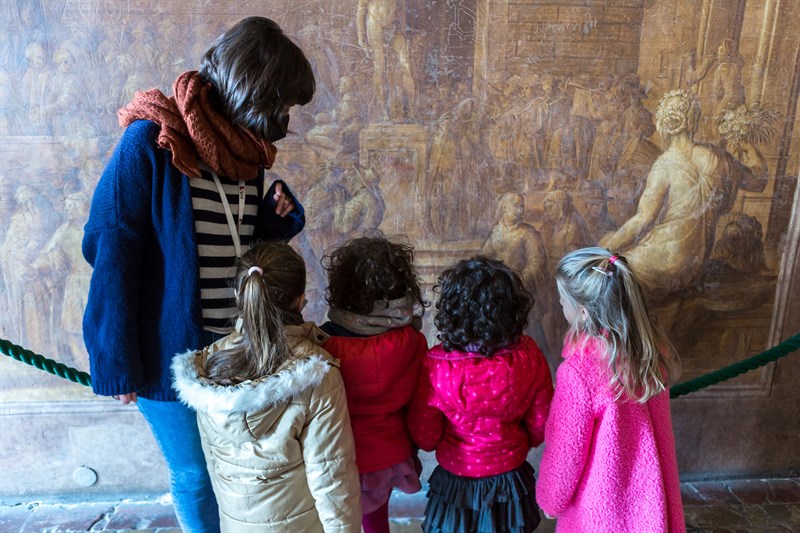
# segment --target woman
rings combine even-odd
[[[696,143],[693,138],[700,116],[699,104],[694,96],[679,90],[668,93],[662,98],[656,112],[656,128],[666,143],[667,149],[654,163],[648,175],[643,193],[638,204],[637,213],[615,232],[604,237],[599,244],[605,248],[622,250],[655,301],[661,301],[669,295],[695,284],[713,246],[717,223],[721,216],[730,211],[739,189],[754,192],[761,192],[766,184],[766,173],[759,162],[755,161],[751,170],[719,146]]]
[[[201,446],[194,412],[177,402],[169,370],[173,354],[209,345],[232,330],[232,320],[236,313],[231,278],[236,274],[235,260],[257,239],[288,240],[304,227],[303,209],[282,181],[275,181],[264,196],[263,171],[271,166],[277,149],[271,144],[287,134],[290,107],[309,103],[316,87],[310,65],[302,52],[271,19],[251,17],[239,22],[216,40],[202,58],[200,72],[186,72],[177,78],[170,98],[156,89],[136,94],[132,102],[118,114],[126,130],[95,191],[83,244],[83,254],[94,269],[84,321],[84,336],[90,358],[93,392],[117,398],[124,404],[137,401],[169,465],[174,506],[183,531],[219,531],[219,517]]]

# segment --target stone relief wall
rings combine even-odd
[[[319,80],[314,102],[292,113],[289,137],[281,142],[273,175],[289,182],[309,212],[306,230],[294,241],[307,261],[310,277],[308,319],[324,319],[324,274],[318,263],[328,248],[369,227],[405,237],[417,247],[419,268],[429,291],[442,268],[480,251],[501,258],[520,271],[538,296],[530,328],[555,367],[564,328],[552,275],[559,258],[569,249],[599,243],[624,252],[641,272],[661,321],[669,328],[683,358],[687,378],[758,352],[780,336],[782,287],[777,283],[781,257],[797,247],[797,235],[787,237],[798,168],[797,96],[800,91],[800,49],[790,21],[800,2],[734,2],[725,8],[709,0],[609,0],[565,1],[463,0],[420,2],[381,0],[294,3],[247,0],[235,5],[184,0],[1,0],[0,5],[0,261],[1,336],[82,369],[89,369],[81,338],[81,318],[91,271],[79,254],[91,194],[120,132],[115,113],[138,90],[158,86],[167,92],[178,73],[197,68],[203,50],[222,30],[250,13],[275,18],[306,50]],[[2,402],[91,398],[87,391],[3,359]],[[772,366],[716,389],[768,394],[772,378]],[[655,113],[661,100],[667,126],[657,133]]]

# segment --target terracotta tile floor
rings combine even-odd
[[[800,533],[800,478],[784,478],[693,482],[682,483],[682,490],[688,533]],[[68,503],[22,503],[14,505],[0,505],[0,532],[6,533],[127,532],[180,533],[168,497],[104,502]],[[393,497],[391,507],[393,533],[420,532],[421,515],[424,508],[424,494],[414,495],[398,495]],[[554,532],[555,522],[544,520],[536,532],[549,533]]]

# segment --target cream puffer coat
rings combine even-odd
[[[318,345],[326,341],[328,336],[311,323],[299,326],[288,326],[287,331],[294,358],[286,363],[273,375],[233,386],[219,386],[198,375],[198,367],[211,352],[229,347],[239,334],[235,332],[202,351],[190,352],[176,356],[172,364],[175,387],[181,400],[197,411],[199,428],[210,474],[219,505],[222,532],[361,532],[360,488],[352,434],[343,384],[337,361]]]

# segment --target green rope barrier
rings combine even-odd
[[[0,352],[11,358],[70,381],[86,386],[91,386],[91,378],[89,374],[50,359],[14,344],[9,341],[4,339],[0,339]]]
[[[670,397],[675,398],[697,391],[712,385],[732,378],[777,360],[800,348],[800,332],[784,341],[780,344],[764,352],[734,364],[676,385],[670,388]],[[0,339],[0,352],[12,358],[57,376],[85,386],[91,386],[91,378],[89,374],[70,367],[23,348],[4,339]]]
[[[723,368],[681,383],[670,388],[670,398],[676,398],[729,379],[777,360],[800,348],[800,332],[772,348],[757,355]]]

